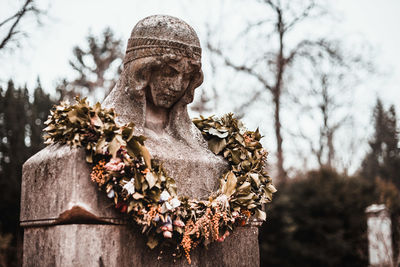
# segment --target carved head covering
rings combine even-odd
[[[201,61],[201,49],[199,40],[196,33],[192,27],[185,22],[175,17],[164,15],[153,15],[145,18],[138,22],[132,31],[131,36],[128,41],[126,53],[124,60],[124,65],[132,61],[140,58],[153,56],[174,55],[190,58]]]
[[[201,53],[200,42],[194,29],[185,22],[175,17],[164,15],[153,15],[145,18],[138,22],[132,31],[131,36],[128,41],[126,53],[124,60],[124,68],[123,79],[127,79],[124,83],[129,85],[130,94],[137,98],[142,95],[149,81],[149,76],[154,68],[158,65],[183,58],[189,59],[189,63],[195,70],[192,75],[190,83],[184,95],[179,102],[186,105],[193,101],[194,91],[203,81],[203,74],[201,70]]]

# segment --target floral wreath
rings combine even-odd
[[[260,142],[261,136],[257,128],[255,132],[245,130],[240,121],[228,114],[219,119],[213,117],[193,119],[194,123],[208,142],[209,149],[217,155],[223,156],[229,163],[230,169],[219,178],[219,190],[211,193],[207,200],[199,200],[177,195],[177,187],[174,179],[170,177],[157,160],[152,159],[144,144],[146,137],[134,135],[134,123],[118,126],[115,121],[116,115],[113,109],[105,109],[98,103],[91,108],[86,100],[77,98],[74,106],[64,102],[52,109],[44,129],[46,144],[58,143],[85,148],[87,162],[92,164],[91,179],[102,190],[106,192],[107,197],[114,200],[115,208],[130,217],[141,227],[142,231],[148,238],[147,245],[152,249],[162,244],[173,243],[177,248],[176,256],[185,255],[190,264],[190,251],[200,245],[207,245],[214,241],[222,242],[236,227],[246,225],[253,214],[260,220],[266,220],[266,215],[262,208],[263,204],[271,201],[272,195],[276,190],[265,170],[265,162],[267,154]]]

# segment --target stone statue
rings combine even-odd
[[[218,166],[222,169],[227,167],[224,162],[210,152],[199,131],[190,120],[187,110],[187,105],[193,101],[194,91],[203,82],[203,74],[201,68],[201,53],[200,42],[193,28],[183,21],[174,17],[162,15],[148,17],[140,21],[134,28],[129,39],[126,52],[123,71],[118,83],[104,102],[104,106],[114,108],[119,117],[119,123],[124,124],[130,122],[134,122],[138,133],[143,134],[147,137],[146,145],[149,149],[152,157],[162,161],[169,172],[178,182],[181,194],[186,194],[192,197],[200,197],[215,189],[215,177],[208,181],[200,182],[198,188],[193,181],[203,181],[208,174],[203,172],[201,168],[208,168],[203,163]],[[192,172],[185,174],[182,180],[175,175],[185,170],[186,163],[189,170],[193,170],[193,164],[198,165],[196,172],[199,176]],[[185,161],[178,170],[174,167],[176,163],[175,158]]]
[[[103,106],[115,109],[120,125],[134,121],[137,134],[144,134],[148,139],[144,142],[152,157],[161,161],[168,174],[175,179],[178,187],[178,194],[196,198],[203,198],[216,189],[218,179],[228,168],[227,162],[210,152],[200,132],[191,121],[187,112],[187,105],[193,101],[194,91],[203,81],[200,42],[194,30],[186,23],[179,19],[170,16],[156,15],[141,20],[134,28],[128,43],[122,74],[116,86],[105,100]],[[24,228],[23,266],[189,266],[184,257],[176,262],[161,251],[147,249],[145,237],[130,227],[111,206],[107,197],[99,193],[96,187],[90,180],[90,167],[86,163],[83,149],[71,148],[67,146],[50,145],[32,157],[24,164],[23,171],[21,202],[21,224]],[[199,248],[192,252],[192,266],[259,266],[258,231],[256,227],[240,227],[224,243],[212,244],[209,249]]]

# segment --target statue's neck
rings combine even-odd
[[[165,108],[155,106],[154,104],[149,101],[146,101],[145,122],[145,128],[149,129],[157,133],[161,133],[166,131],[165,130],[168,124],[169,111]]]
[[[118,116],[116,120],[120,125],[132,122],[135,122],[135,134],[139,135],[143,134],[149,137],[152,136],[162,136],[169,135],[175,138],[187,140],[188,144],[198,143],[198,139],[194,140],[192,131],[190,130],[193,126],[187,113],[186,105],[177,105],[180,103],[176,103],[171,109],[167,109],[154,106],[154,104],[146,100],[144,96],[133,98],[121,87],[116,87],[106,98],[103,103],[103,107],[114,108],[116,113]]]

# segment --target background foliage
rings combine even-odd
[[[1,194],[0,209],[0,266],[12,266],[18,264],[17,252],[21,253],[22,239],[22,231],[19,225],[19,217],[21,186],[22,164],[31,156],[44,147],[42,135],[43,124],[47,117],[50,109],[54,102],[42,89],[39,80],[32,96],[28,95],[28,88],[15,88],[13,81],[9,80],[7,89],[0,88],[0,196]]]
[[[269,219],[262,229],[260,235],[262,262],[265,266],[363,266],[368,265],[368,245],[366,233],[366,219],[365,208],[375,202],[376,196],[373,183],[357,177],[348,177],[342,176],[331,170],[322,169],[317,171],[312,171],[299,178],[286,186],[280,188],[278,195],[274,200],[268,213],[270,215]]]

